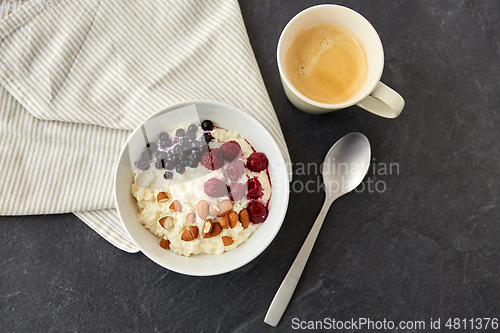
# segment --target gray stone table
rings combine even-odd
[[[500,318],[500,209],[498,205],[500,185],[500,111],[500,1],[340,1],[366,17],[378,31],[384,46],[386,63],[382,80],[405,96],[406,106],[400,117],[394,120],[382,119],[355,107],[322,116],[301,113],[290,104],[283,93],[276,65],[275,50],[281,30],[294,14],[320,1],[257,1],[242,0],[240,4],[251,42],[267,88],[283,129],[296,168],[287,216],[279,233],[267,250],[251,263],[231,273],[213,277],[189,277],[165,270],[140,254],[128,254],[115,248],[72,215],[0,217],[0,332],[197,332],[287,332],[307,321],[348,321],[366,318],[373,321],[425,321],[426,330],[400,329],[396,332],[429,332],[430,321],[440,319],[442,331],[448,318],[459,318],[462,327],[451,331],[495,331],[464,329],[464,318],[470,328],[470,318]],[[319,184],[318,172],[299,170],[300,164],[320,163],[331,145],[342,136],[353,131],[362,132],[371,140],[374,162],[362,190],[339,199],[331,208],[294,296],[279,326],[273,329],[263,322],[268,306],[306,236],[321,206],[324,194],[316,189]],[[309,181],[309,191],[301,187]]]

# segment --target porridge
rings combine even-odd
[[[138,221],[154,234],[161,238],[160,246],[182,255],[189,256],[195,254],[219,254],[237,247],[248,239],[268,216],[268,206],[272,191],[268,169],[268,159],[264,153],[255,151],[251,144],[237,133],[216,126],[208,119],[199,124],[193,123],[171,132],[161,132],[155,142],[149,142],[139,158],[134,162],[134,181],[131,188],[132,195],[136,198],[139,209]]]

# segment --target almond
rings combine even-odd
[[[213,203],[211,203],[209,207],[209,212],[210,216],[214,216],[215,217],[219,213],[219,209],[218,209],[217,205],[216,205]]]
[[[230,225],[229,220],[227,216],[223,216],[222,218],[221,216],[220,222],[220,226],[225,229],[228,229]]]
[[[167,193],[163,192],[159,192],[157,195],[157,202],[160,203],[164,203],[168,201],[168,197]]]
[[[200,200],[197,205],[197,213],[201,220],[205,220],[207,216],[208,210],[208,205],[206,201],[204,200]]]
[[[173,225],[173,221],[171,217],[169,216],[162,216],[158,221],[161,226],[165,229],[168,229],[172,227]]]
[[[207,219],[204,223],[202,231],[202,234],[203,238],[207,238],[206,236],[211,232],[213,228],[213,224],[211,220],[209,219]]]
[[[238,213],[237,213],[233,211],[228,215],[229,223],[230,228],[234,228],[237,224],[238,220]]]
[[[187,215],[187,218],[186,223],[189,224],[194,224],[196,221],[196,217],[195,213],[191,213]]]
[[[197,238],[199,234],[199,228],[196,226],[189,226],[189,229],[192,234],[194,238]]]
[[[190,241],[194,240],[194,236],[193,235],[189,229],[186,229],[181,236],[181,240],[186,241]]]
[[[217,236],[222,232],[222,228],[218,222],[214,222],[212,227],[212,231],[203,238],[211,238]]]
[[[169,249],[170,241],[168,239],[164,238],[163,237],[160,241],[159,245],[164,249]]]
[[[248,210],[245,207],[239,214],[239,219],[244,229],[245,229],[249,226],[250,218]]]
[[[181,239],[185,241],[191,241],[198,237],[199,231],[198,227],[194,226],[190,226],[189,228],[185,230],[181,236]]]
[[[224,246],[229,246],[233,244],[234,243],[234,239],[233,241],[232,237],[228,236],[222,236],[224,237],[220,237],[222,238],[222,243],[223,241]]]
[[[227,215],[232,209],[232,202],[229,200],[223,200],[219,205],[219,214],[216,216],[221,217]]]
[[[171,209],[180,213],[182,212],[182,207],[181,203],[177,200],[174,200],[169,207]]]

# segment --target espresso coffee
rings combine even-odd
[[[353,34],[346,30],[333,24],[322,23],[313,27],[299,30],[294,37],[285,55],[285,68],[290,81],[297,90],[307,97],[317,102],[329,104],[337,104],[347,101],[356,95],[363,87],[367,79],[368,67],[366,54],[363,46]]]

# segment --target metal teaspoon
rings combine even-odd
[[[288,305],[303,271],[327,213],[331,205],[335,200],[343,195],[352,191],[361,183],[367,172],[369,167],[371,156],[371,150],[369,141],[363,134],[354,132],[347,135],[338,140],[330,149],[325,158],[322,169],[323,180],[325,188],[325,200],[321,210],[298,254],[277,292],[269,308],[264,321],[271,326],[277,326]]]

